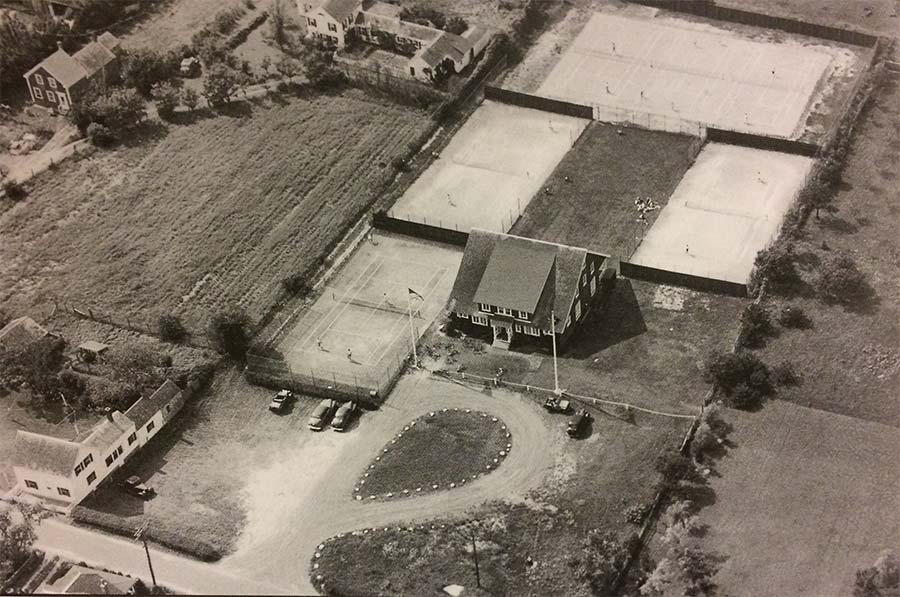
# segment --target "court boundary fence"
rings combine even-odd
[[[667,270],[620,261],[620,274],[626,278],[642,280],[655,283],[685,287],[694,290],[742,298],[747,298],[749,294],[747,284],[743,284],[724,280]]]
[[[714,20],[778,30],[788,33],[803,35],[833,41],[871,48],[876,44],[877,36],[853,30],[827,26],[791,18],[781,17],[721,6],[710,0],[625,0],[630,3],[688,14]]]
[[[819,144],[742,132],[711,127],[706,127],[706,135],[708,141],[772,151],[799,155],[809,157],[815,157],[822,148]]]
[[[386,231],[457,246],[465,246],[469,236],[467,232],[442,227],[393,217],[387,212],[380,210],[373,213],[373,227]]]
[[[489,85],[485,85],[483,98],[521,107],[539,110],[568,116],[593,120],[595,115],[593,107],[553,98],[529,94]]]

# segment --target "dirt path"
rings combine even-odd
[[[518,501],[538,485],[555,462],[555,437],[543,419],[538,405],[509,392],[494,390],[491,395],[455,384],[430,378],[425,372],[403,377],[388,402],[377,413],[367,414],[350,442],[343,442],[340,450],[320,450],[312,470],[292,471],[308,481],[292,502],[290,513],[280,512],[266,520],[250,518],[235,553],[217,565],[227,573],[247,578],[271,579],[273,570],[295,591],[304,594],[315,593],[306,572],[318,544],[330,537],[355,530],[407,523],[461,514],[483,503],[495,500]],[[354,501],[351,496],[356,480],[377,452],[410,420],[437,408],[474,408],[489,413],[503,420],[514,437],[514,448],[504,463],[494,472],[463,488],[410,499],[387,502]],[[258,494],[271,493],[272,481],[258,484]],[[262,495],[250,499],[265,500]],[[253,510],[263,505],[257,502]]]

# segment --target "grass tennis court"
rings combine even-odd
[[[631,259],[634,264],[740,283],[747,282],[756,254],[768,245],[776,235],[784,215],[804,182],[813,159],[800,156],[709,142],[698,155],[694,166],[689,169]]]
[[[610,108],[650,113],[659,116],[698,121],[723,128],[791,138],[801,129],[818,84],[839,63],[853,62],[855,56],[848,50],[824,45],[808,46],[791,40],[776,42],[751,39],[738,33],[699,23],[648,12],[656,17],[626,17],[605,13],[594,14],[538,90],[538,94]]]
[[[501,232],[507,232],[531,199],[573,145],[589,121],[577,118],[489,101],[485,101],[472,115],[434,162],[399,199],[389,213],[394,217],[467,232],[474,227]]]
[[[398,368],[411,349],[412,335],[421,335],[443,308],[448,298],[461,258],[461,250],[404,236],[379,233],[362,243],[325,287],[312,305],[301,312],[296,321],[277,345],[296,374],[309,375],[324,380],[333,379],[342,383],[375,385]],[[413,329],[411,329],[408,308],[413,312]]]

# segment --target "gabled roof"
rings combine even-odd
[[[45,585],[44,588],[55,593],[64,594],[113,595],[125,594],[135,586],[137,579],[127,577],[117,574],[105,572],[81,566],[75,565],[63,576],[54,583]]]
[[[136,402],[126,411],[125,416],[133,422],[137,428],[141,427],[175,398],[182,390],[172,381],[166,380],[152,395],[146,398],[141,398]]]
[[[126,433],[132,431],[135,427],[131,420],[118,411],[112,411],[109,416],[103,419],[96,425],[92,431],[81,443],[86,446],[96,449],[101,452],[105,452],[108,448],[112,446]]]
[[[79,461],[82,447],[77,443],[70,441],[20,430],[17,430],[12,461],[13,465],[28,469],[48,472],[65,477],[71,476],[76,465]]]
[[[551,331],[551,311],[562,323],[571,311],[587,255],[584,249],[476,229],[472,229],[469,235],[459,270],[451,294],[451,310],[460,313],[471,314],[478,311],[477,303],[481,302],[534,313],[531,324],[543,330]],[[535,304],[532,308],[527,307],[533,300]]]
[[[397,17],[385,15],[380,12],[371,12],[366,10],[359,13],[355,21],[356,25],[369,27],[374,30],[384,31],[402,37],[419,41],[424,44],[428,44],[440,37],[444,33],[440,30],[415,23],[401,20]]]
[[[320,8],[339,22],[353,15],[354,11],[360,9],[362,5],[362,0],[327,0]]]
[[[74,54],[73,58],[83,66],[88,76],[92,76],[112,61],[116,59],[116,54],[104,44],[97,41],[93,41]]]
[[[103,45],[107,49],[113,52],[117,51],[121,46],[121,42],[119,39],[109,32],[105,32],[97,38],[97,42]]]
[[[11,321],[0,330],[0,348],[5,348],[11,350],[20,348],[42,338],[48,334],[48,331],[28,316],[24,316]]]
[[[87,71],[84,66],[61,48],[59,49],[30,70],[25,75],[26,78],[33,74],[37,69],[42,68],[50,75],[65,87],[68,88],[88,76]]]

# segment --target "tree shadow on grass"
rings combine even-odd
[[[253,104],[249,101],[231,101],[231,102],[215,107],[213,110],[215,114],[238,119],[245,119],[251,117],[253,113]]]
[[[166,125],[158,121],[144,120],[138,125],[130,129],[127,135],[122,138],[120,142],[120,146],[130,148],[136,147],[145,143],[158,141],[164,138],[168,134],[169,130]]]
[[[640,335],[648,331],[642,312],[631,281],[619,277],[614,288],[603,302],[597,304],[585,323],[572,339],[565,354],[574,358],[587,358],[605,349]]]
[[[851,234],[855,233],[859,230],[859,226],[848,220],[842,218],[829,215],[821,218],[817,220],[819,227],[832,232],[840,234]]]

